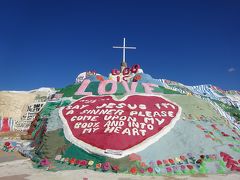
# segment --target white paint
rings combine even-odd
[[[126,41],[125,43],[126,39],[127,38],[123,38],[123,46],[122,47],[116,46],[112,46],[114,47],[112,48],[123,49],[123,58],[122,62],[125,63],[126,61],[125,57],[125,53],[126,49],[136,49],[136,47],[126,47]]]

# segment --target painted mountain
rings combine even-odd
[[[240,171],[240,91],[226,91],[212,85],[187,86],[177,82],[163,79],[155,79],[143,72],[138,64],[130,68],[126,68],[119,71],[114,69],[107,78],[95,72],[86,72],[79,74],[75,83],[51,92],[42,108],[37,111],[26,134],[21,137],[32,142],[18,148],[20,152],[34,161],[36,167],[55,171],[86,168],[103,172],[125,173],[158,176],[164,175],[203,174],[219,174],[236,173]]]

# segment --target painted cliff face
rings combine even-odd
[[[173,127],[175,123],[179,118],[181,113],[181,108],[174,103],[158,95],[138,94],[133,95],[128,95],[121,99],[117,99],[112,96],[86,96],[76,101],[70,105],[61,109],[59,113],[64,124],[64,132],[67,139],[74,144],[90,152],[114,158],[120,158],[132,153],[143,150],[151,144],[157,141]]]

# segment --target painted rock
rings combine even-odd
[[[158,95],[138,94],[125,96],[121,99],[118,99],[114,96],[106,95],[108,96],[86,96],[59,110],[59,114],[64,124],[64,133],[66,138],[71,142],[81,148],[85,149],[86,151],[114,158],[120,158],[135,152],[141,151],[158,140],[164,135],[169,132],[179,118],[181,113],[181,107],[174,103]]]

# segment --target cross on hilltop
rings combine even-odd
[[[126,49],[136,49],[136,47],[127,47],[126,45],[126,41],[125,43],[126,39],[127,38],[123,38],[123,46],[122,47],[120,46],[113,46],[113,48],[119,49],[123,49],[123,57],[121,65],[121,72],[126,66],[127,68],[127,65],[125,57],[125,53]]]

